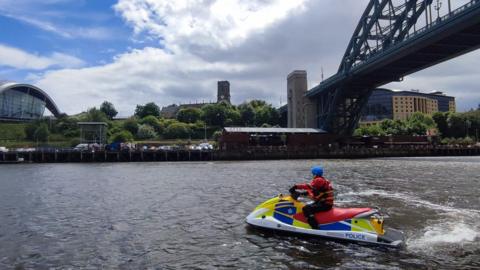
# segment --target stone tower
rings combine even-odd
[[[288,111],[288,120],[287,118],[289,128],[317,128],[315,111],[316,113],[316,104],[308,98],[305,95],[308,89],[307,78],[307,72],[304,70],[295,70],[288,75],[287,80]]]
[[[229,103],[231,103],[230,100],[230,85],[229,81],[218,81],[217,94],[217,103],[222,102],[220,101],[225,101]]]

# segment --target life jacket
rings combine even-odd
[[[310,184],[305,184],[297,185],[297,188],[306,190],[308,195],[313,201],[318,202],[322,202],[326,205],[333,206],[334,200],[334,191],[332,186],[330,182],[326,179],[322,177],[317,176],[312,180]]]

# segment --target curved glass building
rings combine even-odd
[[[60,113],[57,106],[49,96],[41,89],[35,86],[27,84],[21,84],[12,82],[0,81],[0,119],[25,120],[30,120],[37,119],[42,117],[46,107],[54,116],[58,117]]]

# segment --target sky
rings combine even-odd
[[[0,0],[0,79],[33,84],[45,90],[64,113],[75,114],[99,105],[106,100],[113,103],[122,117],[132,115],[137,104],[156,102],[160,107],[175,104],[216,100],[217,81],[230,80],[232,101],[235,105],[251,99],[264,99],[276,107],[286,103],[286,77],[292,71],[298,69],[307,70],[309,89],[321,82],[321,69],[326,79],[336,72],[349,40],[369,0],[129,0]],[[480,51],[476,51],[403,78],[403,82],[388,84],[389,88],[403,90],[418,89],[423,92],[442,91],[457,98],[457,110],[462,111],[477,107],[480,102],[479,73],[477,66],[480,59]]]

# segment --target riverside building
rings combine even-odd
[[[26,121],[38,119],[44,116],[45,107],[55,116],[59,116],[60,112],[53,100],[41,89],[35,86],[28,84],[23,84],[7,81],[0,81],[0,120],[13,121]]]
[[[402,91],[386,89],[375,89],[372,93],[364,109],[360,118],[360,124],[367,125],[379,122],[385,119],[400,120],[405,120],[415,112],[421,112],[430,115],[436,112],[455,112],[456,110],[455,98],[451,96],[448,96],[441,92],[437,91],[429,93],[423,93],[417,90],[407,91]]]

